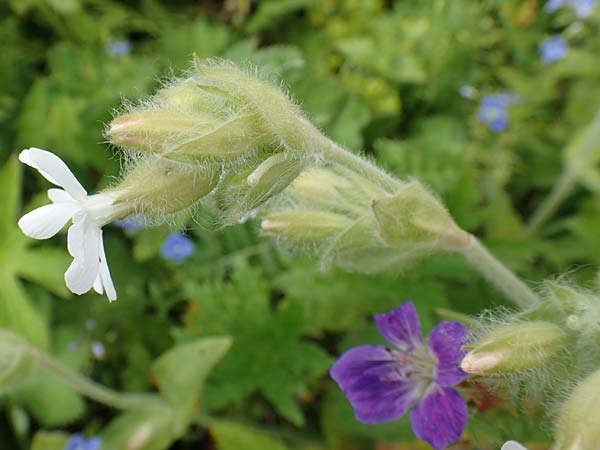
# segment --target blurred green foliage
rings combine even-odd
[[[24,238],[15,225],[20,214],[43,201],[37,194],[48,184],[15,162],[19,149],[34,146],[54,151],[66,161],[84,185],[101,189],[118,175],[119,159],[103,142],[103,128],[124,99],[135,102],[172,75],[186,69],[194,51],[201,58],[218,56],[261,67],[273,80],[282,80],[311,119],[331,137],[354,151],[362,150],[399,177],[414,176],[431,185],[446,201],[458,224],[481,237],[496,255],[526,280],[537,281],[575,268],[570,275],[586,285],[598,281],[596,267],[600,261],[600,203],[596,195],[578,186],[549,223],[533,236],[524,225],[563,170],[563,146],[590,121],[600,105],[600,9],[580,23],[568,9],[549,15],[539,0],[394,0],[161,1],[157,0],[1,0],[0,9],[0,325],[17,330],[69,366],[114,389],[140,391],[170,388],[164,378],[174,367],[165,367],[152,377],[154,360],[170,349],[205,336],[231,336],[231,348],[208,376],[199,401],[192,396],[201,385],[189,386],[190,398],[175,389],[170,397],[191,401],[197,425],[167,437],[157,448],[192,449],[366,449],[389,442],[390,448],[407,449],[415,441],[406,421],[368,427],[354,420],[350,407],[326,373],[334,358],[351,345],[378,341],[370,316],[412,298],[429,329],[449,309],[470,315],[504,300],[457,257],[444,254],[399,274],[363,276],[335,271],[320,274],[314,262],[276,252],[258,233],[255,222],[224,229],[210,228],[214,212],[205,204],[197,218],[177,218],[196,242],[196,254],[180,266],[159,258],[168,225],[127,234],[113,226],[105,231],[107,254],[120,296],[115,305],[92,293],[80,298],[68,294],[61,279],[68,262],[63,236],[41,244]],[[41,374],[23,393],[1,399],[0,449],[62,449],[66,433],[82,430],[114,440],[135,414],[113,420],[116,412],[83,399],[58,380]],[[538,410],[520,411],[472,385],[464,387],[471,405],[471,423],[464,438],[465,448],[496,449],[506,439],[548,443]],[[480,98],[502,90],[516,96],[507,130],[494,134],[477,118]],[[541,62],[537,47],[548,35],[562,33],[571,45],[567,58],[549,65]],[[103,343],[106,355],[93,354],[92,343]],[[219,417],[205,422],[206,413]]]

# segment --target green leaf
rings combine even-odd
[[[164,354],[153,363],[152,371],[162,395],[175,407],[184,410],[189,410],[198,399],[205,379],[214,366],[226,353],[231,345],[231,339],[224,337],[216,337],[214,338],[203,338],[177,345]]]
[[[166,450],[185,431],[187,424],[177,422],[177,416],[169,405],[161,401],[149,403],[143,410],[133,410],[121,414],[111,422],[101,434],[102,442],[102,450],[120,450],[133,448],[137,450]]]
[[[27,387],[19,391],[17,396],[27,407],[38,421],[45,426],[57,426],[66,424],[74,421],[81,417],[85,411],[85,404],[81,396],[77,393],[60,378],[56,375],[41,371],[34,378]]]
[[[186,338],[218,334],[225,334],[233,337],[232,347],[210,375],[206,386],[205,405],[208,410],[220,408],[242,400],[255,392],[261,392],[285,418],[298,425],[304,423],[300,408],[296,404],[296,398],[307,391],[309,383],[325,372],[331,361],[326,352],[316,345],[302,339],[303,330],[308,320],[303,304],[283,300],[274,308],[270,303],[271,293],[268,284],[258,270],[238,264],[229,283],[186,284],[186,291],[190,298],[191,305],[185,319],[187,330],[182,334]]]
[[[60,432],[39,431],[35,435],[32,442],[31,446],[31,450],[63,450],[66,446],[70,439],[70,435]]]
[[[218,450],[288,450],[288,447],[280,440],[262,431],[237,423],[223,421],[219,421],[211,426],[211,432],[216,442]]]

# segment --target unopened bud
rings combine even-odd
[[[338,173],[330,169],[320,168],[314,168],[306,171],[290,186],[289,195],[295,203],[302,207],[337,212],[355,214],[359,216],[369,215],[372,199],[383,196],[385,192],[366,180],[351,172]]]
[[[514,373],[524,370],[540,367],[549,359],[559,354],[564,347],[568,335],[558,326],[549,322],[539,321],[506,325],[498,327],[482,339],[474,344],[474,348],[462,360],[461,367],[466,373],[477,375],[498,375]]]
[[[152,158],[142,162],[131,171],[118,186],[113,189],[117,196],[117,202],[130,203],[132,210],[140,210],[151,215],[163,215],[177,212],[190,206],[212,191],[219,181],[221,169],[217,166],[206,166],[202,168],[169,161],[168,160]]]
[[[553,450],[597,450],[600,443],[600,410],[598,406],[600,402],[600,369],[583,380],[574,390],[560,412],[556,429],[556,441]]]
[[[320,245],[327,242],[336,237],[346,229],[352,225],[352,220],[342,215],[321,211],[299,210],[290,210],[271,214],[266,217],[261,223],[261,227],[265,234],[280,238],[293,244],[302,245]]]
[[[9,392],[21,386],[27,380],[34,369],[35,365],[35,359],[28,344],[25,339],[14,333],[7,330],[0,330],[0,395]]]
[[[376,199],[373,203],[373,211],[379,224],[381,238],[390,246],[395,247],[405,246],[409,243],[428,247],[430,250],[461,247],[467,245],[469,241],[469,237],[467,233],[459,229],[446,209],[440,201],[419,182],[410,182],[393,195]]]
[[[299,151],[308,151],[313,150],[311,145],[312,129],[310,124],[300,119],[299,113],[294,105],[282,90],[247,73],[230,63],[210,61],[204,63],[196,59],[195,64],[199,84],[227,95],[240,106],[258,115],[262,126],[274,136],[278,144],[282,145],[286,150]]]
[[[263,144],[270,137],[259,130],[256,116],[249,114],[234,115],[226,121],[204,112],[184,112],[167,109],[151,109],[123,115],[114,119],[106,133],[111,143],[128,147],[139,151],[151,153],[173,160],[185,162],[227,161],[236,159]]]
[[[155,95],[153,99],[160,109],[166,109],[175,110],[188,113],[207,113],[222,120],[226,119],[229,113],[233,108],[228,99],[224,97],[205,90],[199,87],[193,78],[188,78],[170,86],[160,89]]]
[[[255,164],[240,172],[230,171],[222,182],[221,188],[215,195],[219,207],[222,213],[222,220],[226,223],[233,223],[242,221],[261,205],[288,187],[307,165],[306,158],[300,158],[296,155],[287,153],[276,153],[263,160],[256,158]]]

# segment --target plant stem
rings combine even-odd
[[[493,284],[518,306],[524,309],[540,302],[537,295],[512,272],[492,255],[475,237],[457,228],[456,235],[452,234],[450,246],[462,253],[467,260],[487,279]],[[402,182],[368,161],[348,151],[324,136],[308,122],[303,120],[303,124],[306,128],[307,132],[312,134],[319,144],[326,158],[355,172],[393,193],[403,186]]]
[[[553,187],[552,191],[549,195],[536,210],[532,216],[528,224],[528,228],[531,233],[535,233],[556,211],[560,205],[572,191],[576,182],[576,178],[572,170],[566,169],[562,174]]]
[[[31,350],[40,365],[46,368],[58,376],[77,391],[82,394],[96,401],[115,408],[125,410],[139,408],[158,398],[158,395],[150,394],[122,393],[107,388],[100,384],[93,381],[77,372],[70,369],[57,360],[37,349],[32,347]]]
[[[305,119],[301,118],[300,121],[306,134],[312,138],[308,141],[311,141],[323,152],[323,156],[330,161],[338,164],[355,172],[378,185],[383,187],[391,193],[395,193],[399,188],[403,186],[402,182],[367,160],[345,149],[330,139],[326,137],[311,123]]]
[[[521,308],[525,309],[539,303],[539,297],[522,281],[511,271],[491,254],[479,241],[476,237],[470,235],[469,243],[465,246],[456,249],[462,253],[472,266],[509,298],[514,304]]]

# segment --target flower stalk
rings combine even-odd
[[[30,350],[39,365],[54,373],[78,392],[85,396],[98,402],[117,409],[124,410],[137,409],[142,408],[150,403],[159,400],[159,396],[154,394],[123,393],[113,390],[93,381],[81,374],[69,368],[51,356],[31,346]]]
[[[474,236],[470,235],[468,244],[457,249],[473,267],[502,292],[516,305],[522,309],[526,309],[539,303],[539,297],[521,280],[509,269],[490,253],[484,245]]]

